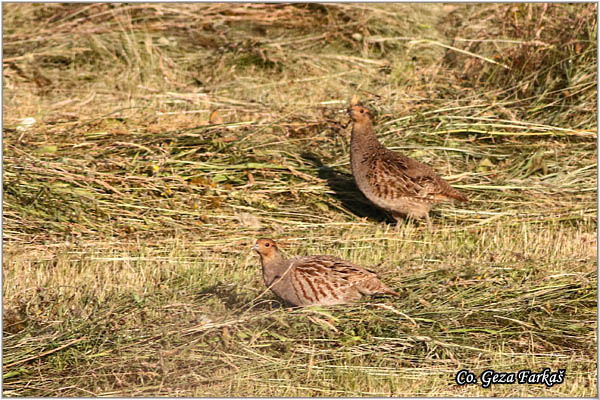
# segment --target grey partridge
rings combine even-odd
[[[366,269],[336,257],[324,255],[306,256],[287,259],[282,255],[276,243],[270,239],[258,239],[256,243],[252,248],[260,255],[264,281],[267,287],[282,300],[294,306],[325,305],[343,304],[356,301],[365,295],[382,294],[399,295],[380,281],[375,273]]]
[[[348,111],[354,123],[351,136],[351,152],[350,156],[352,172],[356,183],[361,192],[372,202],[377,206],[391,214],[398,223],[401,217],[416,218],[425,218],[431,231],[432,225],[428,215],[431,207],[440,202],[453,200],[468,201],[466,196],[452,187],[437,174],[432,168],[401,153],[389,150],[379,142],[374,131],[372,117],[368,109],[358,104],[351,107]]]

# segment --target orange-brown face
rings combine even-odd
[[[256,245],[252,246],[252,250],[254,250],[258,253],[263,257],[267,258],[267,259],[272,257],[278,251],[276,243],[271,239],[262,238],[257,240]]]
[[[353,120],[356,122],[359,122],[368,121],[372,119],[372,117],[369,110],[365,107],[361,105],[354,105],[348,109],[348,112]]]

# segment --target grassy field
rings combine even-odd
[[[597,99],[597,25],[595,4],[497,4],[473,5],[383,4],[53,4],[3,4],[3,396],[597,396]],[[432,213],[433,231],[418,221],[396,225],[364,199],[353,183],[349,165],[348,103],[355,96],[375,112],[376,132],[385,145],[428,163],[472,200],[468,204],[438,206]],[[385,283],[404,295],[399,298],[373,297],[355,305],[286,310],[263,285],[258,258],[249,248],[259,236],[278,239],[287,254],[333,254],[374,269]],[[483,370],[540,372],[566,370],[563,384],[481,385]],[[476,374],[479,383],[459,387],[454,378],[461,369]]]

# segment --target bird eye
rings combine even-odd
[[[270,247],[271,245],[271,244],[267,242],[266,244],[265,242],[265,247]]]
[[[360,113],[364,113],[364,109],[363,111],[361,108]]]

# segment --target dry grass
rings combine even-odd
[[[597,252],[596,8],[594,4],[475,5],[343,4],[152,4],[4,4],[3,346],[4,396],[596,396]],[[432,214],[436,230],[430,234],[422,223],[393,226],[356,191],[348,166],[347,101],[356,93],[377,112],[376,129],[384,144],[427,162],[473,199],[466,207],[441,206]],[[290,254],[331,253],[377,269],[383,280],[406,295],[399,300],[377,298],[352,306],[285,310],[264,288],[250,244],[261,235],[281,240]],[[566,383],[548,388],[542,385],[456,386],[454,376],[461,369],[511,371],[567,368]],[[32,127],[22,124],[26,117],[36,118]]]

